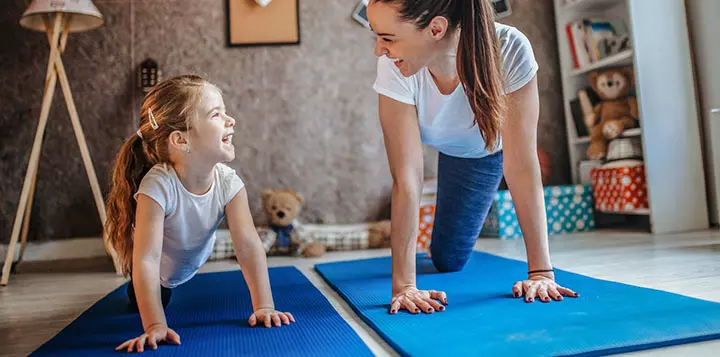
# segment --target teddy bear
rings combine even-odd
[[[638,126],[638,108],[636,98],[630,95],[634,79],[632,68],[627,67],[623,68],[609,69],[589,74],[590,85],[602,100],[595,105],[588,121],[591,125],[590,142],[587,151],[588,159],[599,160],[605,158],[607,150],[607,143],[611,140],[616,138],[625,130]]]
[[[268,255],[302,255],[308,257],[315,257],[322,256],[325,252],[325,248],[321,243],[303,241],[296,230],[297,223],[296,219],[300,213],[305,200],[302,195],[292,190],[264,190],[261,195],[263,209],[268,222],[269,229],[265,230],[260,230],[261,236],[265,250]]]
[[[301,255],[309,258],[322,256],[328,250],[336,251],[372,248],[382,248],[390,246],[390,220],[385,220],[376,222],[359,224],[339,224],[335,225],[317,224],[302,224],[297,218],[301,212],[304,199],[302,195],[292,190],[264,190],[261,195],[264,212],[269,224],[268,228],[257,228],[267,255]]]

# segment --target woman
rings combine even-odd
[[[439,150],[437,206],[431,245],[431,257],[436,268],[443,272],[460,271],[468,260],[503,175],[512,194],[527,249],[528,277],[512,286],[513,295],[531,303],[537,297],[543,301],[562,300],[563,296],[578,296],[575,292],[556,284],[549,255],[544,200],[536,147],[539,104],[536,74],[538,67],[527,38],[515,28],[495,23],[493,9],[488,0],[371,0],[366,13],[377,36],[375,54],[379,56],[375,89],[379,96],[379,114],[393,181],[392,198],[392,295],[390,314],[406,309],[411,313],[443,311],[448,300],[443,291],[421,290],[416,288],[415,262],[418,209],[423,179],[423,161],[421,141]]]

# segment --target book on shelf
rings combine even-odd
[[[589,136],[590,131],[594,123],[590,122],[591,116],[593,112],[593,108],[601,99],[590,86],[579,90],[576,98],[570,101],[570,107],[576,132],[578,138],[586,137]]]
[[[630,40],[626,24],[623,19],[615,18],[608,18],[588,17],[567,23],[565,27],[567,38],[573,61],[574,68],[578,69],[586,67],[603,59],[631,48]]]

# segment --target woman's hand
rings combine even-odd
[[[264,322],[265,327],[270,328],[273,324],[277,327],[281,327],[281,323],[288,326],[291,322],[295,322],[294,318],[291,313],[285,312],[279,312],[273,309],[267,308],[263,308],[255,311],[249,318],[248,323],[253,327],[257,325],[258,321]]]
[[[178,334],[164,324],[154,324],[147,331],[140,336],[126,341],[115,349],[117,351],[127,348],[127,352],[133,352],[134,349],[139,353],[144,351],[144,348],[147,343],[153,350],[157,349],[158,342],[168,341],[180,345],[180,338]]]
[[[447,297],[445,293],[446,292],[430,290],[419,290],[414,287],[407,287],[392,297],[390,309],[390,314],[396,314],[401,309],[405,309],[414,314],[420,313],[422,311],[426,313],[432,313],[437,310],[442,312],[446,308],[442,305],[447,305]],[[441,304],[434,300],[438,300],[443,303]]]
[[[563,300],[563,296],[574,297],[579,297],[578,293],[557,284],[553,278],[541,275],[535,275],[530,277],[526,280],[516,282],[512,288],[513,296],[517,298],[525,296],[525,302],[533,302],[537,296],[542,302],[549,302],[551,298],[557,301]]]

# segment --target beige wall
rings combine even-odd
[[[158,61],[166,77],[191,72],[205,76],[222,89],[229,112],[239,120],[235,139],[238,154],[232,165],[247,183],[253,211],[258,223],[262,221],[259,194],[265,188],[290,187],[304,194],[308,202],[302,218],[316,222],[355,222],[384,217],[389,213],[390,180],[377,113],[377,98],[371,87],[375,75],[374,40],[370,33],[349,17],[356,0],[300,0],[301,38],[300,46],[226,48],[225,0],[148,0],[144,1],[94,0],[106,19],[105,27],[89,32],[72,34],[63,57],[102,188],[107,187],[107,175],[114,156],[122,141],[136,130],[138,109],[143,95],[134,86],[134,69],[148,56]],[[16,23],[25,8],[23,0],[0,4],[0,73],[3,81],[0,85],[0,179],[0,242],[8,242],[39,113],[48,49],[43,35],[20,28]],[[48,126],[41,161],[30,239],[35,241],[100,235],[101,227],[64,103],[58,86]],[[551,0],[513,0],[513,15],[500,21],[516,26],[530,37],[540,66],[541,107],[540,144],[553,156],[553,183],[568,182],[567,158]],[[434,156],[429,153],[426,173],[434,174]]]

